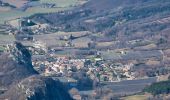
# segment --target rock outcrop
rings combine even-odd
[[[34,69],[32,65],[31,59],[31,55],[24,45],[20,44],[22,43],[15,42],[13,45],[9,46],[8,47],[8,51],[10,51],[9,53],[5,53],[0,55],[0,90],[2,90],[6,89],[7,90],[3,92],[5,93],[0,94],[0,100],[72,100],[68,92],[64,89],[63,85],[59,81],[55,81],[50,78],[47,78],[39,75]]]
[[[8,47],[10,48],[8,48],[10,52],[8,53],[4,53],[0,55],[0,87],[4,87],[7,88],[12,84],[18,83],[21,80],[32,75],[37,74],[38,74],[34,69],[32,65],[31,59],[31,55],[27,49],[22,44],[18,42],[16,42],[12,45]]]
[[[42,77],[43,76],[33,75],[35,76],[31,76],[23,80],[16,85],[14,85],[6,92],[2,95],[0,99],[15,100],[72,100],[70,96],[66,91],[62,85],[59,81],[55,81],[50,78]]]

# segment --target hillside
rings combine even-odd
[[[144,91],[144,92],[148,92],[153,94],[154,95],[165,94],[169,94],[170,93],[169,88],[170,90],[170,80],[166,80],[168,81],[164,81],[152,84],[152,85],[145,88]]]
[[[108,11],[114,9],[118,9],[127,7],[133,5],[135,5],[143,3],[150,1],[155,1],[153,0],[125,0],[127,1],[123,0],[118,0],[120,1],[116,0],[90,0],[88,3],[84,4],[82,8],[87,9],[92,9],[92,10],[97,12],[102,11]],[[106,6],[103,6],[104,5]]]
[[[50,78],[42,77],[43,76],[34,75],[36,76],[31,76],[23,80],[17,84],[12,86],[9,90],[0,96],[0,99],[17,100],[72,100],[68,93],[67,93],[65,89],[59,81],[55,81]]]
[[[150,37],[150,35],[156,36],[155,32],[159,32],[159,34],[163,31],[169,29],[169,17],[170,5],[169,7],[170,1],[166,0],[125,0],[127,1],[122,0],[116,1],[118,0],[90,0],[90,1],[81,7],[72,10],[56,13],[48,14],[39,14],[31,17],[31,18],[42,23],[49,23],[58,27],[58,30],[63,31],[90,31],[95,33],[98,32],[104,33],[107,37],[107,35],[118,38],[122,38],[129,39],[124,37],[128,37],[132,39],[138,37],[136,36],[142,37],[146,36]],[[140,36],[135,34],[140,33],[141,33]],[[165,33],[163,33],[167,35],[169,34]],[[101,5],[106,5],[104,6]]]
[[[17,82],[27,77],[38,73],[33,69],[33,67],[31,61],[31,55],[30,55],[28,50],[21,44],[16,42],[16,44],[15,42],[13,49],[11,46],[11,51],[14,51],[10,53],[12,54],[10,54],[8,53],[0,55],[0,86],[3,87],[3,86],[5,87],[9,87],[9,85],[13,84],[11,83]]]
[[[1,87],[4,86],[6,87],[7,85],[7,87],[13,83],[11,82],[16,82],[22,79],[31,75],[36,74],[35,72],[30,70],[26,67],[22,65],[20,65],[15,62],[10,58],[9,59],[9,55],[5,54],[2,54],[0,57],[0,85]]]

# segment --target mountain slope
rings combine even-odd
[[[97,32],[101,32],[107,35],[117,35],[121,33],[126,36],[127,34],[132,33],[129,36],[133,37],[133,33],[136,33],[140,31],[144,32],[144,34],[152,33],[153,28],[156,27],[155,32],[159,32],[165,29],[169,29],[169,21],[166,23],[155,23],[154,21],[160,20],[164,18],[168,18],[170,14],[170,1],[168,0],[116,0],[90,0],[89,2],[82,6],[73,10],[57,13],[37,15],[30,17],[37,21],[42,22],[49,23],[59,28],[58,29],[58,30],[63,31],[86,31]],[[152,27],[147,27],[147,26],[151,26]]]
[[[13,83],[11,82],[16,82],[22,79],[31,75],[35,74],[34,72],[30,71],[25,67],[21,65],[20,65],[15,62],[10,58],[8,56],[10,55],[4,54],[6,55],[1,55],[0,58],[0,86],[6,86],[4,87],[8,86],[7,87]]]
[[[13,83],[17,82],[31,75],[38,74],[33,68],[31,61],[31,56],[28,50],[20,43],[16,43],[18,42],[14,43],[14,45],[10,47],[11,52],[10,52],[11,54],[8,53],[0,55],[0,86],[3,87],[8,87]]]
[[[55,81],[50,78],[42,77],[43,76],[33,75],[35,76],[31,76],[23,80],[17,84],[12,86],[10,89],[1,96],[0,95],[0,99],[17,100],[72,100],[69,94],[68,94],[63,86],[59,81]]]

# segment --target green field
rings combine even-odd
[[[0,52],[4,51],[6,49],[2,46],[0,46]]]
[[[4,11],[0,12],[0,24],[4,23],[4,21],[12,19],[16,19],[17,18],[30,16],[37,13],[49,13],[56,12],[69,9],[73,8],[70,6],[72,6],[76,5],[80,3],[80,1],[76,0],[42,0],[39,2],[44,3],[54,3],[58,6],[55,8],[48,8],[36,7],[32,7],[23,12],[24,11],[14,10],[16,9],[8,11]]]

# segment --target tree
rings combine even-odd
[[[96,47],[96,43],[95,42],[92,42],[88,43],[88,48],[90,49],[94,49]]]

